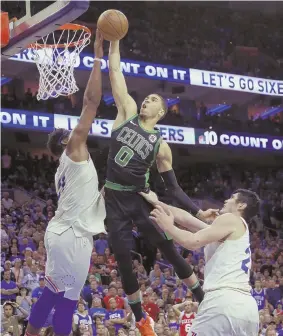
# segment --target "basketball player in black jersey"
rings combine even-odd
[[[177,252],[172,241],[153,224],[149,218],[149,214],[152,208],[137,192],[149,190],[148,179],[150,166],[156,161],[158,170],[163,179],[169,195],[182,207],[190,211],[195,215],[203,219],[211,215],[211,209],[204,212],[199,209],[182,190],[178,184],[172,166],[172,153],[170,147],[161,137],[160,133],[155,127],[158,121],[165,116],[167,109],[166,104],[162,97],[157,94],[151,94],[144,99],[139,114],[136,103],[128,93],[126,83],[120,68],[120,61],[119,40],[110,43],[109,58],[109,69],[112,91],[118,111],[112,130],[110,149],[108,158],[107,175],[105,190],[106,208],[110,242],[112,246],[122,279],[124,289],[137,322],[137,326],[143,336],[150,336],[154,334],[148,318],[142,311],[138,281],[132,270],[132,263],[130,250],[132,249],[132,226],[134,222],[140,231],[151,241],[153,245],[159,248],[167,260],[172,264],[177,274],[193,292],[196,298],[200,302],[204,295],[197,278],[191,268]]]

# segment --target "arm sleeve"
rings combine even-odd
[[[186,194],[181,188],[178,183],[173,169],[169,170],[160,174],[164,182],[166,189],[166,194],[170,197],[172,201],[176,202],[177,205],[183,209],[190,212],[195,216],[199,211],[200,209]]]

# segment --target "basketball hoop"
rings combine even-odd
[[[37,97],[38,100],[46,100],[50,98],[56,98],[59,96],[67,96],[76,92],[79,90],[74,77],[74,68],[81,52],[83,48],[89,44],[90,42],[91,31],[86,27],[78,24],[65,24],[56,30],[32,44],[28,47],[33,49],[34,57],[40,75],[38,92]]]

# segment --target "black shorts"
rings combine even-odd
[[[136,192],[128,191],[119,191],[107,188],[105,188],[106,217],[107,221],[106,221],[110,236],[111,244],[114,240],[118,243],[126,247],[131,249],[133,240],[132,232],[133,224],[135,224],[138,228],[139,232],[141,232],[145,238],[148,238],[155,247],[165,240],[167,240],[167,238],[163,231],[154,223],[149,218],[150,213],[153,208],[143,197]]]

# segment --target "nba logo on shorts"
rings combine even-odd
[[[157,139],[158,138],[154,135],[152,133],[149,137],[149,141],[152,143],[155,143]]]

